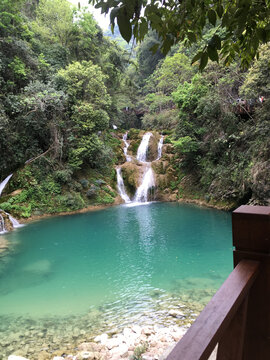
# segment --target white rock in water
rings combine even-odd
[[[173,310],[173,309],[169,311],[169,315],[177,318],[182,317],[184,317],[185,316],[183,312],[179,310]]]
[[[94,340],[95,342],[99,342],[103,345],[105,345],[108,340],[108,336],[105,332],[104,334],[97,336]]]
[[[132,331],[139,335],[141,335],[142,329],[139,325],[133,325],[132,327]]]
[[[8,358],[8,360],[29,360],[23,357],[14,355],[10,355]]]
[[[110,350],[121,345],[119,344],[122,344],[122,339],[119,337],[115,337],[117,338],[112,338],[107,341],[106,344],[107,348]]]
[[[129,328],[124,328],[123,333],[124,337],[128,338],[128,337],[132,336],[132,330]]]
[[[80,353],[81,358],[84,359],[94,359],[94,357],[93,352],[90,352],[87,351]]]

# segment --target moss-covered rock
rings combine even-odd
[[[139,186],[140,185],[143,173],[143,165],[136,163],[130,162],[126,162],[122,167],[122,175],[125,186],[128,193],[128,194],[133,195],[135,194],[136,190]]]

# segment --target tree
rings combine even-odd
[[[32,23],[33,31],[41,37],[44,42],[52,43],[59,42],[63,46],[67,46],[70,40],[73,30],[73,15],[75,10],[70,3],[66,0],[40,0],[39,6],[37,7],[36,14],[36,20]]]
[[[109,118],[107,110],[111,104],[111,98],[107,91],[105,84],[106,76],[102,73],[101,69],[98,65],[94,65],[91,61],[83,61],[81,62],[75,62],[71,64],[65,69],[60,70],[56,80],[58,87],[63,89],[68,96],[69,100],[69,111],[71,115],[72,124],[67,146],[68,150],[69,165],[75,170],[80,168],[83,163],[87,163],[94,167],[100,165],[101,154],[106,150],[104,144],[98,135],[98,131],[106,130],[109,124]]]
[[[259,45],[270,41],[270,4],[269,0],[186,0],[181,1],[165,0],[150,0],[90,0],[89,2],[96,5],[104,13],[110,12],[112,29],[116,20],[121,34],[128,43],[133,35],[138,41],[142,40],[151,27],[157,32],[162,42],[161,49],[166,54],[174,44],[184,41],[186,45],[190,45],[201,39],[206,25],[216,26],[216,31],[211,38],[205,45],[202,51],[198,52],[193,61],[200,60],[200,70],[206,66],[209,58],[214,61],[218,61],[220,57],[224,58],[225,64],[230,64],[237,54],[241,56],[242,66],[247,67],[258,53]],[[218,34],[219,29],[225,29],[223,37]]]

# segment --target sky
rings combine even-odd
[[[103,30],[107,30],[109,26],[110,20],[109,15],[105,16],[103,15],[105,14],[101,14],[101,10],[100,9],[96,9],[91,5],[88,4],[88,0],[69,0],[71,3],[77,6],[79,1],[81,6],[81,7],[86,6],[88,7],[90,11],[94,16],[95,20],[97,21],[99,25]]]

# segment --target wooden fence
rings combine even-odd
[[[270,360],[270,207],[252,206],[241,206],[232,213],[232,219],[234,254],[234,270],[201,313],[182,339],[178,342],[166,360],[207,360],[216,346],[218,344],[216,360]]]

